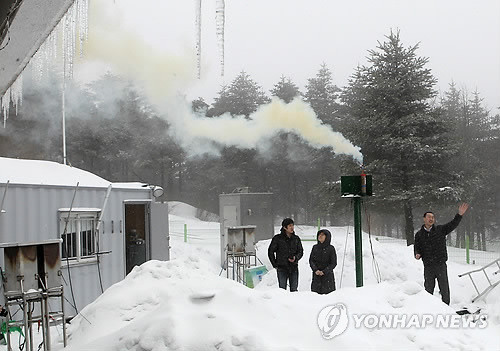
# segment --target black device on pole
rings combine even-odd
[[[348,197],[353,199],[354,207],[355,250],[356,274],[356,286],[359,287],[363,286],[363,274],[362,251],[362,239],[361,216],[361,198],[364,196],[372,196],[372,175],[366,175],[363,168],[361,175],[353,176],[341,176],[341,197]]]

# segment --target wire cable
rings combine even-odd
[[[339,290],[342,286],[343,276],[343,274],[345,263],[345,259],[347,251],[347,243],[349,232],[350,227],[349,225],[347,226],[346,237],[344,247],[344,252],[342,265],[341,272],[339,287]]]
[[[103,284],[101,275],[100,260],[100,250],[99,246],[100,236],[98,231],[97,236],[97,253],[96,255],[97,261],[98,275],[100,284],[101,292],[102,293],[104,292],[103,288]]]
[[[377,261],[375,257],[372,243],[371,232],[371,222],[370,215],[367,210],[366,204],[364,202],[363,205],[365,212],[365,216],[367,220],[368,230],[368,232],[370,247],[372,258],[372,267],[377,283],[380,283],[382,280],[380,269]]]
[[[70,289],[73,301],[73,307],[74,307],[77,314],[79,313],[77,307],[73,289],[71,276],[71,272],[69,258],[69,253],[66,247],[66,259],[68,274]],[[69,220],[72,210],[77,191],[79,186],[79,182],[77,182],[73,196],[70,208],[69,209],[68,215],[66,219],[64,231],[62,236],[66,236],[67,232],[67,228]]]
[[[95,233],[95,239],[97,247],[97,251],[96,255],[97,263],[98,275],[101,291],[102,294],[104,292],[102,278],[101,274],[100,259],[100,244],[99,246],[100,240],[100,227],[102,222],[102,218],[112,189],[112,185],[110,184],[107,189],[104,201],[99,217],[97,221],[97,227]]]

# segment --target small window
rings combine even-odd
[[[96,230],[99,214],[99,212],[95,211],[88,211],[86,212],[60,212],[60,236],[63,240],[62,245],[62,258],[80,261],[82,259],[95,257],[97,250],[97,242]]]

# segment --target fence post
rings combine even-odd
[[[184,224],[184,242],[187,242],[187,224]]]
[[[469,236],[467,233],[465,236],[466,252],[466,263],[469,264],[470,262],[470,258],[469,245],[470,247],[469,242]]]
[[[317,222],[318,232],[320,229],[320,225],[321,221],[320,223],[320,217],[318,217]]]

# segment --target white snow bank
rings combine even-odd
[[[177,201],[169,201],[168,204],[169,215],[174,215],[179,217],[183,217],[187,219],[195,219],[196,217],[197,208],[186,203],[181,202]]]
[[[215,214],[208,212],[209,211],[199,209],[186,203],[181,202],[177,201],[168,201],[169,214],[178,217],[182,217],[182,219],[192,219],[206,221],[218,221],[219,217]]]
[[[92,304],[88,306],[73,321],[69,329],[70,337],[69,350],[207,350],[324,350],[393,349],[395,345],[401,350],[433,349],[446,350],[467,350],[498,349],[500,345],[498,338],[500,326],[492,324],[483,329],[436,329],[431,327],[402,329],[370,329],[364,326],[356,328],[352,316],[356,314],[384,314],[411,315],[432,314],[455,315],[454,310],[427,293],[417,283],[410,281],[399,284],[384,283],[360,288],[344,288],[325,296],[306,291],[291,293],[280,289],[254,290],[214,274],[211,264],[194,256],[190,255],[169,262],[151,261],[137,267],[121,282],[111,287]],[[323,307],[340,302],[347,306],[350,320],[348,328],[342,335],[330,340],[322,339],[317,323],[317,315]]]
[[[151,261],[135,268],[123,281],[112,286],[92,304],[87,306],[71,323],[68,350],[156,350],[360,350],[500,350],[500,300],[495,290],[476,306],[471,306],[470,302],[475,292],[468,278],[458,278],[458,274],[473,269],[473,265],[464,265],[448,262],[452,307],[442,304],[437,287],[434,297],[423,290],[423,263],[414,259],[412,248],[398,243],[373,241],[373,247],[383,281],[378,285],[372,267],[372,258],[367,234],[363,235],[364,287],[355,289],[354,243],[351,228],[330,228],[339,263],[335,271],[338,290],[324,297],[310,292],[311,272],[307,261],[314,242],[304,241],[304,258],[299,261],[299,293],[292,293],[277,288],[276,273],[272,268],[255,290],[224,278],[220,266],[219,223],[181,217],[170,214],[171,230],[182,232],[185,223],[189,229],[188,243],[184,242],[183,235],[171,236],[171,262]],[[428,315],[454,319],[456,310],[463,307],[480,308],[488,316],[486,328],[436,328],[433,324],[420,328],[369,328],[362,324],[357,328],[354,318],[362,315],[407,317]],[[349,323],[345,332],[329,340],[323,338],[317,323],[318,314],[324,307],[342,302],[347,308]],[[268,240],[257,243],[257,255],[264,264],[268,264],[267,253]],[[314,227],[295,226],[303,238],[313,237],[316,231]]]

